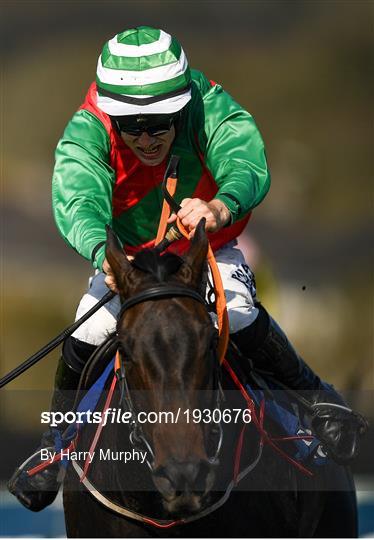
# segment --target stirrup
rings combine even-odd
[[[55,451],[55,446],[43,446],[38,449],[18,467],[7,484],[8,491],[17,498],[23,506],[32,511],[37,512],[52,504],[56,497],[63,479],[64,470],[57,464],[52,464],[46,468],[32,476],[29,476],[27,471],[33,468],[41,462],[40,455],[41,450]]]
[[[347,464],[355,458],[359,451],[360,438],[365,434],[368,428],[368,421],[361,414],[354,411],[348,407],[334,403],[320,402],[312,405],[313,410],[311,424],[312,428],[316,435],[320,440],[328,456],[339,464],[343,465]]]

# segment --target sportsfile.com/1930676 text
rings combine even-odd
[[[207,424],[214,423],[218,424],[222,423],[226,424],[233,423],[250,423],[252,419],[250,410],[237,408],[213,409],[185,409],[179,408],[174,411],[142,411],[138,412],[134,415],[130,412],[115,408],[109,408],[103,412],[90,410],[85,412],[79,411],[78,412],[68,411],[67,413],[46,411],[41,413],[41,423],[48,424],[52,427],[56,427],[62,423],[73,424],[93,423],[105,425],[109,423],[118,423],[131,424],[135,422],[142,424],[175,424],[179,422],[184,423],[203,423]]]

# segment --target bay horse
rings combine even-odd
[[[169,253],[160,254],[154,250],[141,251],[130,264],[111,229],[107,231],[106,256],[114,272],[122,303],[114,345],[119,350],[121,382],[114,387],[111,403],[122,411],[154,413],[165,411],[180,415],[176,423],[150,421],[140,425],[135,422],[132,427],[110,422],[101,431],[96,451],[102,450],[103,456],[110,454],[112,459],[94,459],[84,479],[82,460],[68,465],[63,496],[67,535],[73,537],[357,537],[357,515],[354,485],[349,468],[338,465],[332,461],[307,476],[268,446],[263,447],[253,422],[249,423],[244,437],[242,425],[229,423],[220,432],[216,424],[190,421],[184,411],[220,409],[222,399],[226,398],[225,407],[238,404],[229,382],[225,382],[216,354],[216,331],[202,299],[205,295],[206,260],[208,245],[203,219],[197,228],[189,250],[184,259]],[[91,448],[97,425],[87,424],[80,434],[76,450],[84,452]],[[244,438],[247,443],[242,460],[250,463],[249,474],[238,483],[238,448],[244,445]],[[88,388],[104,368],[97,361],[83,385]],[[235,488],[231,492],[225,488],[232,481],[234,461],[236,469]],[[99,401],[99,410],[108,405],[105,393]],[[125,462],[117,456],[131,455],[131,461]],[[221,388],[225,383],[228,391],[223,398]],[[142,463],[137,454],[148,457]],[[277,429],[270,424],[266,429]]]

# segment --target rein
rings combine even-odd
[[[229,337],[229,329],[225,295],[221,278],[213,252],[209,244],[207,260],[212,273],[215,295],[219,337],[217,352],[219,363],[223,365],[242,394],[252,415],[255,426],[260,436],[260,440],[257,454],[254,459],[244,470],[240,472],[240,463],[243,446],[245,424],[241,430],[235,451],[233,478],[222,497],[215,503],[202,511],[190,517],[177,520],[169,520],[153,519],[128,509],[112,501],[97,490],[93,484],[86,477],[89,465],[87,460],[82,471],[78,463],[73,460],[73,465],[81,481],[94,497],[103,505],[120,515],[161,528],[168,528],[198,520],[218,509],[226,502],[235,486],[251,471],[256,467],[261,458],[264,445],[268,444],[290,463],[309,476],[313,474],[278,447],[272,437],[268,435],[263,426],[265,417],[265,401],[260,404],[259,416],[257,416],[254,403],[232,369],[225,358]],[[173,285],[174,286],[160,285],[141,292],[124,302],[121,307],[118,317],[118,322],[128,309],[143,302],[175,297],[188,297],[206,305],[205,299],[195,291],[183,286]],[[166,223],[172,206],[174,211],[178,211],[178,206],[167,191],[167,186],[172,187],[174,193],[176,185],[176,176],[174,170],[164,184],[165,197],[156,242],[161,253],[165,246],[164,237],[166,230]],[[117,382],[122,382],[121,398],[126,394],[124,402],[130,412],[134,410],[125,375],[125,370],[118,351],[115,361],[115,375],[112,381],[110,393],[103,408],[108,408]],[[153,457],[152,448],[143,433],[140,425],[134,420],[130,434],[130,442],[136,449],[138,444],[143,444]],[[177,238],[183,236],[189,239],[189,234],[177,217],[177,234],[174,229],[173,235]],[[217,459],[221,448],[223,433],[221,423],[220,426],[219,440],[213,460]],[[99,426],[90,449],[90,452],[95,448],[103,426]],[[217,402],[219,405],[220,388],[217,384]],[[306,435],[294,438],[311,438]],[[147,461],[149,468],[153,470],[152,464]],[[279,440],[289,440],[280,438]]]
[[[167,248],[170,243],[183,237],[190,239],[189,234],[178,217],[176,221],[176,225],[172,225],[166,234],[167,220],[170,215],[171,209],[176,215],[181,207],[175,200],[173,196],[175,192],[177,179],[176,173],[179,162],[179,157],[172,155],[169,162],[162,185],[164,199],[158,231],[155,244],[156,248],[161,252]],[[209,243],[208,250],[207,261],[211,271],[215,295],[219,337],[218,346],[218,352],[219,364],[223,363],[229,340],[229,324],[227,311],[225,294],[221,276],[212,250]]]
[[[260,438],[257,454],[252,462],[240,473],[240,463],[243,446],[245,426],[241,429],[234,453],[234,461],[233,478],[220,499],[200,512],[186,518],[172,520],[152,518],[127,509],[116,503],[101,493],[87,478],[89,463],[87,459],[82,469],[76,461],[72,460],[73,466],[83,484],[88,490],[101,504],[120,515],[160,528],[167,528],[196,521],[218,509],[226,502],[235,486],[251,471],[255,468],[261,458],[264,445],[268,444],[285,459],[305,474],[312,475],[312,473],[278,447],[275,441],[289,440],[289,437],[274,439],[264,430],[265,401],[261,401],[258,416],[252,399],[225,358],[229,337],[229,329],[225,295],[221,277],[210,244],[207,259],[212,274],[216,303],[219,339],[217,353],[219,365],[223,365],[245,400]],[[180,209],[172,197],[176,186],[176,169],[179,159],[172,155],[165,177],[163,186],[165,197],[159,228],[156,239],[156,248],[161,254],[172,241],[182,237],[189,238],[189,234],[177,217],[176,226],[171,227],[165,237],[170,208],[176,212]],[[145,290],[123,302],[118,317],[118,321],[122,318],[126,311],[143,302],[179,297],[190,298],[206,306],[205,299],[197,292],[182,285],[159,285]],[[121,383],[121,401],[132,413],[134,409],[126,378],[124,364],[117,350],[114,366],[114,374],[104,406],[103,414],[110,406],[117,383]],[[136,448],[141,443],[154,458],[153,450],[133,416],[129,438],[132,445]],[[209,460],[213,464],[217,459],[221,448],[223,435],[222,427],[220,423],[216,429],[219,438],[214,457]],[[105,415],[104,413],[90,447],[90,452],[94,452],[102,431]],[[36,473],[58,460],[58,455],[52,461],[38,465],[28,472],[29,476]],[[220,405],[221,386],[217,381],[217,405]],[[79,433],[70,444],[69,448],[76,448]],[[303,435],[291,438],[310,439],[314,437]],[[153,470],[152,464],[147,460],[148,467]]]
[[[78,463],[73,460],[73,466],[79,476],[80,480],[95,498],[105,506],[119,514],[161,528],[167,528],[197,520],[211,513],[225,503],[237,481],[238,472],[235,473],[235,477],[228,487],[224,495],[214,504],[195,515],[178,520],[164,520],[152,519],[136,512],[131,511],[115,503],[99,492],[87,478],[89,463],[87,459],[82,470]],[[187,297],[207,306],[205,299],[197,292],[187,287],[180,285],[159,285],[145,290],[124,301],[118,315],[118,322],[122,318],[126,311],[139,304],[144,302],[177,297]],[[211,270],[216,300],[219,338],[217,351],[219,364],[223,363],[229,339],[228,320],[225,295],[221,278],[212,250],[209,244],[208,253],[208,263]],[[173,197],[176,185],[176,169],[179,159],[172,158],[165,176],[170,175],[164,182],[164,191],[169,195],[165,197],[159,227],[156,239],[156,246],[161,253],[166,245],[164,237],[170,212],[169,201],[176,210]],[[125,403],[129,411],[133,413],[134,409],[128,387],[124,367],[118,350],[115,361],[115,375],[112,381],[109,394],[104,406],[104,410],[110,407],[110,403],[113,396],[115,386],[117,382],[122,383],[121,397],[127,396],[121,402]],[[153,450],[143,433],[141,426],[134,420],[132,424],[129,438],[132,445],[136,448],[142,443],[153,458]],[[215,426],[215,432],[219,436],[214,456],[208,460],[212,463],[216,462],[222,445],[223,434],[222,425]],[[189,239],[189,234],[177,218],[178,232],[172,231],[173,240],[184,236]],[[100,423],[90,448],[90,452],[94,451],[103,427]],[[217,383],[216,398],[218,407],[220,403],[221,388]],[[257,459],[252,467],[247,468],[245,475],[256,465],[260,458],[262,451],[260,451]],[[242,447],[242,433],[240,438],[239,461]],[[152,462],[147,461],[148,467],[153,470]],[[172,190],[172,194],[168,193],[168,188]]]

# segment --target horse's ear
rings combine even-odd
[[[130,271],[132,267],[115,234],[109,225],[106,225],[106,232],[107,236],[106,245],[106,258],[114,274],[117,286],[120,291],[124,288],[125,284],[126,274]]]
[[[190,248],[185,257],[186,265],[182,265],[179,275],[185,283],[199,288],[206,268],[206,260],[208,249],[208,239],[205,230],[206,219],[202,218],[196,228],[194,236],[191,242]]]

